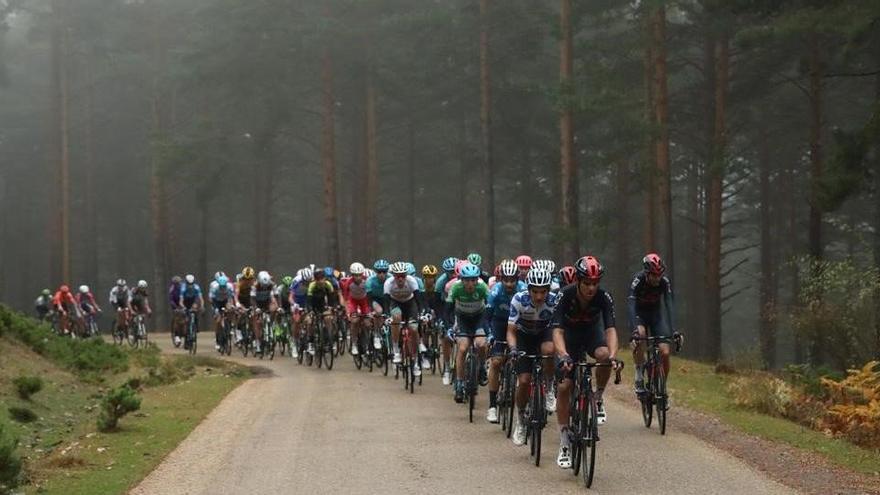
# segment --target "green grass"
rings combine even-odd
[[[873,474],[880,472],[880,452],[874,451],[859,447],[844,440],[833,438],[788,420],[770,416],[744,409],[736,405],[727,391],[727,387],[733,376],[715,374],[713,366],[683,359],[674,358],[669,383],[670,395],[674,404],[682,404],[692,409],[712,415],[745,432],[763,438],[787,444],[800,449],[820,454],[835,463],[862,473]]]
[[[63,455],[60,451],[33,466],[37,485],[25,486],[27,493],[62,494],[68,495],[101,493],[106,494],[124,493],[142,479],[191,432],[194,427],[232,390],[243,381],[242,377],[215,371],[209,374],[201,372],[189,380],[177,384],[145,389],[142,393],[143,401],[141,410],[122,419],[118,433],[105,434],[96,432],[93,421],[89,428],[83,428],[77,441],[60,446],[66,448],[76,444]]]

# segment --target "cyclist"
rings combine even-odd
[[[250,317],[249,313],[253,305],[251,294],[256,275],[254,268],[250,266],[245,266],[237,277],[234,296],[235,304],[239,315],[238,322],[239,324],[236,330],[236,344],[242,340],[241,329],[246,319]]]
[[[669,338],[673,337],[674,321],[673,295],[669,278],[665,276],[665,265],[657,253],[649,253],[643,259],[643,270],[635,275],[630,286],[628,301],[628,314],[632,330],[632,337],[660,336]],[[635,383],[636,392],[640,394],[644,392],[644,383],[643,368],[645,357],[643,341],[634,341],[633,356],[636,370]],[[670,344],[663,343],[659,345],[663,369],[668,378],[670,370]]]
[[[373,328],[380,328],[382,315],[387,314],[388,310],[387,304],[385,300],[384,286],[387,279],[387,275],[389,268],[389,262],[383,258],[375,261],[373,267],[375,274],[367,279],[366,288],[372,307],[374,316]],[[379,334],[374,334],[373,344],[374,348],[381,349],[381,340]]]
[[[497,283],[490,289],[487,305],[487,319],[489,323],[490,359],[490,366],[488,375],[489,395],[489,408],[487,412],[487,422],[498,423],[497,396],[500,385],[500,373],[506,359],[507,345],[495,340],[506,340],[507,327],[511,301],[515,294],[527,289],[526,284],[518,279],[518,268],[513,260],[504,260],[499,267],[499,274]]]
[[[47,288],[42,290],[40,296],[36,299],[34,303],[38,318],[42,321],[46,319],[52,309],[52,292]]]
[[[318,317],[322,317],[326,328],[328,329],[332,327],[333,319],[330,308],[333,304],[335,292],[332,283],[327,279],[324,271],[319,269],[314,272],[314,279],[310,282],[307,292],[307,307]],[[308,352],[313,355],[315,354],[314,338],[315,326],[309,325],[308,329],[309,333],[309,339]]]
[[[83,313],[84,314],[95,316],[102,311],[93,294],[87,285],[81,285],[79,288],[79,292],[76,297],[78,306]]]
[[[515,398],[518,412],[512,438],[514,445],[523,445],[525,441],[526,427],[524,413],[528,398],[532,377],[533,359],[522,357],[523,354],[538,355],[550,355],[554,352],[550,322],[557,303],[557,297],[550,292],[551,276],[548,271],[534,268],[529,270],[526,281],[527,290],[517,293],[511,301],[507,329],[507,340],[510,354],[518,357],[515,367],[518,377]],[[549,389],[546,398],[546,409],[550,412],[555,411],[556,399]],[[543,369],[547,382],[552,383],[554,371],[552,364],[546,363]]]
[[[65,334],[69,333],[68,322],[68,318],[71,316],[78,318],[79,314],[76,301],[68,286],[62,284],[52,299],[52,304],[55,309],[60,315],[60,333]]]
[[[253,314],[252,321],[255,337],[255,349],[257,353],[262,353],[261,344],[262,334],[264,330],[268,331],[271,329],[263,329],[260,314],[262,312],[267,312],[273,315],[278,306],[275,296],[275,287],[269,272],[264,270],[259,272],[256,283],[252,286],[251,293],[251,298],[257,310]]]
[[[402,262],[396,262],[388,268],[394,277],[385,279],[384,291],[386,306],[389,310],[392,320],[391,326],[392,336],[393,364],[398,364],[402,362],[402,358],[399,346],[401,333],[400,328],[402,323],[409,325],[413,331],[417,333],[417,319],[421,305],[420,301],[421,297],[417,282],[414,277],[408,275],[406,264]],[[415,366],[414,376],[419,376],[421,372],[421,366]]]
[[[299,355],[299,350],[297,343],[301,330],[301,326],[308,323],[308,315],[304,312],[307,305],[308,293],[308,287],[313,279],[313,272],[311,268],[306,267],[299,271],[293,281],[290,294],[293,312],[293,329],[295,337],[292,347],[292,356],[296,359]]]
[[[567,286],[573,284],[577,282],[577,272],[574,266],[564,266],[560,271],[560,282],[563,286]]]
[[[181,341],[181,336],[183,335],[184,321],[182,312],[173,308],[178,308],[178,304],[180,296],[180,290],[182,279],[179,275],[172,276],[171,284],[168,289],[169,307],[173,309],[172,315],[171,328],[172,335],[175,346],[179,346]]]
[[[372,313],[367,292],[366,281],[364,277],[365,271],[364,265],[358,262],[355,262],[350,265],[350,277],[344,278],[341,282],[341,294],[344,301],[351,327],[351,339],[352,343],[351,354],[356,355],[360,354],[359,345],[360,326],[369,324],[367,319]]]
[[[448,294],[446,302],[451,306],[450,311],[454,312],[456,324],[450,332],[450,336],[454,336],[458,349],[456,360],[456,382],[454,388],[454,397],[456,402],[460,403],[464,401],[465,357],[472,339],[479,355],[479,362],[486,362],[487,344],[486,338],[488,334],[485,323],[485,313],[488,296],[488,286],[480,279],[481,273],[477,265],[468,262],[461,268],[458,282],[453,285]],[[480,366],[480,381],[483,382],[484,367]]]
[[[134,316],[141,314],[148,318],[153,313],[149,303],[148,290],[147,292],[148,285],[145,280],[139,280],[136,286],[131,291],[131,300],[130,305]]]
[[[109,297],[110,305],[116,308],[117,314],[116,324],[118,329],[127,328],[129,324],[131,312],[131,308],[130,301],[131,297],[130,290],[127,286],[126,281],[120,278],[117,281],[115,286],[111,289]]]
[[[571,453],[571,432],[569,426],[571,393],[574,364],[587,354],[600,363],[613,363],[619,347],[615,325],[614,303],[611,295],[599,286],[604,270],[598,259],[592,256],[585,256],[576,261],[577,283],[563,288],[552,322],[554,346],[557,354],[559,383],[558,388],[557,418],[560,431],[560,446],[557,462],[560,468],[570,468],[572,464]],[[597,424],[604,424],[607,418],[603,395],[611,374],[611,369],[607,367],[596,368]]]
[[[442,261],[441,266],[443,273],[439,275],[436,281],[434,290],[439,296],[441,301],[445,301],[447,296],[446,285],[451,279],[455,277],[455,269],[459,259],[452,257],[448,257]],[[447,338],[442,338],[441,342],[443,361],[443,370],[442,381],[444,385],[449,385],[453,382],[449,366],[452,350],[452,341]],[[436,316],[440,325],[446,328],[451,328],[452,324],[446,312],[444,306],[443,310],[438,312]]]
[[[428,322],[435,320],[443,310],[444,299],[441,298],[441,294],[436,289],[436,280],[439,274],[438,268],[433,265],[424,265],[421,271],[424,282],[423,298],[424,302],[423,317]],[[420,351],[424,353],[427,349],[428,335],[426,331],[421,337]],[[422,369],[429,369],[431,364],[426,355],[423,355],[422,364]]]
[[[194,312],[195,321],[194,323],[195,331],[198,332],[198,313],[204,306],[204,301],[201,288],[196,282],[194,275],[188,273],[182,282],[180,292],[180,298],[177,305],[182,309]],[[188,343],[185,343],[185,349],[189,350]]]
[[[226,275],[221,272],[211,283],[209,287],[209,301],[213,310],[213,318],[215,334],[215,349],[220,351],[220,334],[222,330],[222,325],[223,311],[227,309],[231,309],[234,299],[235,288]]]
[[[524,254],[517,257],[515,261],[518,267],[519,271],[519,277],[521,281],[525,282],[527,277],[527,273],[531,268],[533,261],[531,257]]]
[[[276,300],[279,306],[277,311],[280,318],[288,318],[290,325],[288,329],[292,328],[294,311],[292,292],[292,286],[294,282],[294,277],[287,275],[282,278],[280,283],[276,284],[275,293]]]

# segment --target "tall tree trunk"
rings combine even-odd
[[[485,203],[485,215],[482,225],[482,235],[485,247],[484,254],[487,258],[487,266],[495,261],[495,213],[493,157],[491,128],[492,128],[491,116],[492,112],[491,104],[491,92],[489,40],[490,0],[480,0],[480,92],[481,108],[480,112],[481,134],[481,154],[484,179]]]
[[[622,159],[616,166],[615,175],[616,186],[615,197],[615,215],[616,227],[615,238],[617,243],[616,250],[616,262],[618,275],[614,278],[620,282],[615,288],[617,293],[613,294],[622,301],[628,291],[630,279],[627,277],[630,264],[631,249],[629,231],[629,168]],[[627,329],[632,328],[625,311],[621,311],[623,321],[620,327]]]
[[[880,157],[874,156],[874,195],[875,221],[875,234],[873,238],[873,255],[875,267],[880,269]],[[880,360],[880,287],[875,294],[875,304],[874,327],[875,331],[874,354],[874,360]],[[880,119],[880,74],[875,79],[875,108],[874,119]],[[880,65],[880,42],[875,49],[875,60]]]
[[[408,123],[407,135],[408,143],[408,160],[409,164],[407,173],[408,187],[408,207],[406,215],[408,224],[407,233],[407,259],[414,260],[416,256],[416,240],[417,236],[416,213],[416,185],[415,181],[416,171],[416,144],[415,127],[414,122],[410,119]]]
[[[334,95],[332,62],[329,48],[325,48],[322,67],[323,108],[322,142],[321,148],[324,177],[324,202],[327,250],[330,262],[335,266],[340,266],[339,239],[339,231],[337,223],[336,163],[335,154],[335,127],[334,114],[335,100]]]
[[[95,161],[94,142],[94,94],[93,59],[91,53],[85,57],[84,72],[86,76],[84,106],[84,119],[85,187],[85,220],[84,224],[85,236],[85,247],[84,267],[85,279],[95,285],[98,281],[98,243],[97,210],[95,203],[95,174],[97,166]]]
[[[367,83],[365,99],[365,123],[366,145],[367,174],[366,187],[366,215],[367,219],[366,226],[366,250],[371,259],[377,257],[379,252],[378,239],[378,185],[379,167],[376,137],[377,122],[376,109],[376,91],[373,83],[372,68],[368,67]]]
[[[558,220],[561,230],[557,260],[575,260],[579,246],[578,233],[577,172],[574,155],[574,129],[572,105],[573,91],[573,57],[572,20],[572,0],[561,0],[560,25],[561,29],[560,48],[560,85],[562,102],[560,114],[560,154],[561,158],[560,179],[560,198],[558,202]]]
[[[666,12],[665,7],[661,5],[653,12],[652,33],[654,44],[654,75],[655,120],[657,127],[656,152],[657,208],[659,215],[656,227],[656,233],[661,241],[656,244],[664,250],[664,254],[670,275],[674,276],[674,262],[671,181],[670,159],[669,152],[668,105],[666,35]]]
[[[722,337],[721,318],[721,279],[720,274],[721,256],[723,180],[726,166],[726,111],[728,84],[729,58],[728,40],[726,35],[720,35],[716,47],[715,116],[713,144],[713,159],[709,166],[708,175],[706,223],[706,329],[708,333],[707,356],[710,360],[716,361],[720,358]]]
[[[645,95],[645,118],[649,132],[646,137],[645,159],[643,171],[644,189],[643,205],[645,222],[643,232],[643,250],[648,251],[654,251],[657,235],[657,212],[655,205],[657,196],[655,166],[656,162],[655,111],[655,101],[653,77],[654,67],[654,52],[651,22],[648,15],[643,15],[644,47],[643,70],[643,80]]]
[[[206,281],[205,286],[210,285],[206,282],[210,279],[211,275],[208,268],[208,246],[209,244],[208,229],[210,198],[205,194],[198,194],[199,199],[197,207],[198,215],[199,236],[198,245],[198,274],[201,280]],[[206,328],[205,320],[211,320],[208,318],[200,318],[201,323],[199,327]]]
[[[774,213],[772,205],[773,194],[771,180],[772,159],[766,119],[760,119],[760,146],[759,151],[760,173],[760,191],[761,203],[760,207],[761,231],[761,272],[760,295],[760,344],[762,359],[767,367],[771,369],[776,368],[777,314],[777,283],[776,260],[773,237],[774,231]]]
[[[468,148],[467,117],[463,110],[459,120],[457,145],[458,143],[458,158],[459,162],[458,179],[457,183],[463,185],[456,188],[457,202],[459,209],[457,213],[457,218],[459,222],[458,235],[458,246],[464,247],[470,237],[470,230],[474,227],[469,224],[470,198],[465,185],[469,182],[465,180],[468,176],[470,154]]]
[[[823,90],[822,77],[823,70],[820,49],[820,41],[818,32],[811,32],[809,36],[809,91],[810,113],[810,140],[811,186],[809,218],[809,254],[816,259],[824,258],[824,246],[822,236],[822,211],[820,186],[823,174],[822,140],[821,140],[823,112],[822,107]],[[815,335],[810,343],[810,360],[813,365],[818,365],[822,363],[824,355],[825,340],[821,332]]]
[[[53,241],[54,251],[51,273],[54,280],[60,279],[65,283],[71,283],[70,262],[70,221],[69,130],[68,114],[69,108],[69,38],[66,21],[68,3],[64,0],[53,0],[52,6],[51,61],[52,83],[53,121],[56,130],[54,134],[55,150],[52,159],[57,165],[57,195],[54,209],[55,221],[49,223],[55,226],[50,237]]]
[[[160,156],[162,151],[154,146],[151,155],[150,198],[151,223],[153,238],[153,287],[163,287],[170,278],[168,254],[169,233],[166,208],[168,203],[165,192],[165,184]],[[160,142],[159,146],[166,145],[167,128],[163,111],[163,96],[160,78],[165,69],[166,51],[161,29],[162,23],[160,7],[157,3],[154,7],[153,44],[153,67],[151,109],[152,115],[152,131],[155,141]],[[170,309],[165,306],[163,297],[155,302],[161,321],[167,321],[170,315]]]
[[[522,171],[518,183],[520,203],[522,208],[521,237],[521,253],[528,254],[533,252],[532,235],[533,198],[535,185],[531,177],[533,177],[532,163],[531,159],[533,150],[529,150],[526,160],[521,161]]]

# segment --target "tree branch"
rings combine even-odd
[[[880,69],[872,71],[867,72],[845,73],[832,73],[826,74],[822,76],[823,78],[846,77],[868,77],[873,76],[880,75]]]
[[[726,251],[722,251],[721,254],[722,259],[727,256],[731,254],[748,250],[757,247],[761,244],[755,243],[757,244],[753,244],[730,249]]]
[[[724,296],[720,299],[722,304],[727,301],[734,297],[751,288],[751,286],[745,286],[729,294]]]
[[[751,259],[747,257],[734,264],[732,267],[722,272],[719,277],[720,279],[724,279],[725,278],[742,265],[750,260]]]

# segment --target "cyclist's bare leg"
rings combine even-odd
[[[505,361],[504,356],[495,356],[490,359],[490,364],[488,374],[488,389],[490,392],[498,392],[500,385],[500,374]]]
[[[596,385],[597,389],[604,390],[608,384],[612,371],[610,367],[599,367],[595,369],[596,371]],[[594,352],[593,356],[597,362],[604,363],[608,363],[610,359],[610,352],[609,348],[604,346],[596,349]]]
[[[664,376],[668,377],[671,369],[670,366],[670,355],[671,351],[670,344],[666,343],[661,343],[659,347],[661,358],[662,365],[664,372]]]
[[[522,413],[525,409],[528,400],[530,388],[532,381],[532,373],[522,373],[517,376],[517,386],[515,396],[515,400],[518,410]]]
[[[644,341],[635,341],[633,348],[633,361],[638,370],[645,363]],[[646,330],[644,326],[638,324],[636,331],[640,338],[644,338],[646,335]]]
[[[452,342],[445,334],[441,336],[441,344],[443,360],[443,368],[444,370],[448,368],[452,351]]]
[[[555,361],[552,357],[544,360],[543,366],[542,367],[546,382],[548,385],[554,381],[555,377]],[[553,342],[543,342],[540,347],[542,355],[554,355],[555,349]]]
[[[487,358],[488,351],[487,338],[483,336],[479,336],[474,338],[474,343],[477,349],[478,355],[481,363],[485,362]]]
[[[470,338],[466,337],[458,337],[456,340],[458,351],[456,355],[456,377],[459,381],[463,381],[465,378],[465,355],[470,345]]]
[[[400,340],[401,313],[395,311],[392,315],[391,331],[392,335],[392,347],[395,352],[399,352],[399,346],[398,344]]]
[[[570,393],[572,386],[572,380],[567,378],[557,383],[557,396],[556,411],[559,428],[561,429],[569,426],[570,416]]]

